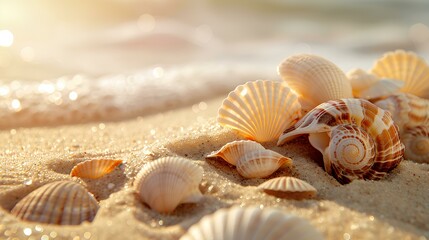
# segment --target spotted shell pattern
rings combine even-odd
[[[322,153],[324,162],[325,170],[336,178],[341,183],[347,183],[355,179],[370,179],[375,180],[380,179],[399,164],[403,158],[404,150],[404,146],[400,141],[398,128],[394,123],[389,113],[366,100],[360,99],[341,99],[326,102],[318,106],[307,114],[293,127],[285,131],[278,141],[279,146],[296,135],[310,134],[309,139],[311,144]]]
[[[316,196],[317,190],[311,185],[305,181],[294,177],[277,177],[279,178],[274,178],[267,181],[259,185],[258,188],[262,190],[269,195],[273,195],[277,197],[285,198],[298,199],[298,200],[308,198],[312,198]]]
[[[235,141],[228,143],[225,145],[219,150],[212,153],[205,158],[209,158],[207,159],[216,158],[221,158],[233,165],[236,166],[239,159],[248,152],[251,152],[257,150],[264,150],[265,148],[260,144],[254,141],[246,140],[238,140],[240,141]]]
[[[122,163],[122,160],[106,159],[95,159],[91,160],[88,160],[80,163],[75,166],[72,170],[70,174],[72,177],[75,176],[80,178],[95,179],[100,178],[107,174],[108,174],[113,171],[116,167]]]

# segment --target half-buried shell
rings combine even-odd
[[[295,199],[299,200],[302,199],[312,198],[316,196],[317,190],[311,185],[303,180],[297,178],[291,177],[279,177],[277,178],[271,179],[259,185],[258,188],[263,190],[267,194],[282,198]]]
[[[70,174],[72,177],[75,176],[81,178],[96,179],[102,177],[107,174],[113,171],[116,167],[122,163],[122,160],[104,159],[94,159],[92,160],[88,160],[80,163],[75,166],[72,170]]]
[[[242,176],[246,178],[261,178],[268,177],[284,165],[291,165],[293,160],[276,152],[266,149],[261,149],[246,153],[238,160],[236,165],[238,173]]]
[[[213,158],[221,158],[231,164],[235,166],[237,165],[237,161],[246,153],[260,149],[265,149],[262,145],[254,141],[246,140],[241,140],[237,141],[234,141],[229,143],[225,145],[219,150],[210,154],[206,158],[210,159]]]

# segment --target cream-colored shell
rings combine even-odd
[[[267,177],[272,174],[284,165],[292,165],[292,159],[291,159],[271,150],[264,149],[260,149],[249,152],[245,154],[238,160],[236,165],[238,173],[242,176],[246,178],[262,178]]]
[[[429,163],[429,126],[421,126],[408,129],[405,132],[402,136],[401,139],[405,146],[405,158],[419,163]]]
[[[99,207],[98,203],[93,196],[80,184],[70,181],[57,181],[45,185],[35,190],[26,196],[16,204],[10,213],[23,220],[48,224],[71,225],[78,225],[85,221],[92,221],[97,213]]]
[[[395,50],[397,51],[387,53],[377,60],[371,70],[371,73],[379,77],[404,81],[405,83],[401,90],[403,92],[410,93],[423,98],[429,98],[429,67],[425,61],[414,53],[401,50]]]
[[[228,209],[221,209],[209,215],[204,216],[200,221],[190,227],[185,235],[183,235],[179,240],[226,240],[253,239],[276,240],[298,239],[301,240],[319,240],[324,239],[320,232],[315,229],[307,220],[292,215],[286,214],[282,211],[271,208],[267,208],[261,209],[257,207],[251,207],[241,208],[236,205]]]
[[[295,94],[280,82],[264,80],[257,80],[259,81],[247,82],[246,84],[238,86],[234,91],[230,92],[228,96],[223,102],[218,112],[217,120],[221,126],[233,129],[245,138],[259,142],[269,142],[277,139],[284,130],[294,124],[301,116],[301,107]]]
[[[221,158],[233,165],[236,166],[237,162],[242,156],[248,152],[254,151],[260,149],[265,149],[262,145],[254,141],[246,140],[240,140],[238,141],[234,141],[229,143],[225,145],[219,150],[210,154],[205,158]]]
[[[326,101],[343,98],[353,98],[351,85],[343,71],[333,63],[319,56],[306,54],[298,54],[290,57],[284,60],[278,67],[278,71],[283,80],[295,91],[300,95],[300,101],[305,109],[309,110]]]
[[[75,166],[70,173],[71,177],[75,176],[81,178],[96,179],[102,177],[107,174],[113,171],[116,167],[122,163],[122,160],[106,159],[95,159],[91,160],[88,160],[80,163]]]
[[[197,202],[201,199],[202,195],[199,189],[199,183],[201,182],[203,174],[203,169],[187,159],[179,157],[164,157],[149,163],[145,164],[136,177],[134,183],[135,189],[141,200],[155,210],[161,213],[168,213],[173,211],[180,203],[193,203]]]
[[[259,185],[258,188],[262,190],[266,193],[278,197],[284,198],[299,199],[312,198],[316,196],[317,190],[311,185],[305,181],[297,178],[291,177],[280,177],[271,179]]]

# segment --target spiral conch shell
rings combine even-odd
[[[379,77],[404,81],[405,83],[401,90],[403,92],[412,94],[424,98],[429,99],[429,67],[425,61],[414,53],[401,50],[395,50],[397,51],[387,53],[377,60],[371,70],[371,73]]]
[[[109,173],[113,171],[116,167],[122,163],[122,160],[106,159],[94,159],[92,160],[88,160],[80,163],[75,166],[72,170],[70,174],[72,177],[75,176],[81,178],[95,179],[100,178]]]
[[[263,190],[266,193],[277,197],[293,199],[302,200],[300,199],[312,198],[316,196],[317,190],[311,185],[303,180],[297,178],[291,177],[279,177],[277,178],[271,179],[259,185],[258,188]]]
[[[198,222],[190,227],[185,235],[183,235],[179,240],[231,240],[246,239],[283,240],[289,239],[310,240],[320,240],[325,238],[306,220],[292,215],[286,214],[279,210],[267,208],[261,209],[258,207],[250,207],[242,208],[235,206],[228,209],[221,209],[211,214],[204,217]]]
[[[293,127],[285,131],[278,141],[279,145],[289,140],[296,135],[309,134],[309,140],[312,145],[322,153],[325,170],[336,178],[340,183],[347,183],[355,179],[370,179],[375,180],[380,179],[401,162],[404,152],[404,147],[399,138],[398,128],[394,123],[389,113],[366,100],[360,99],[342,99],[325,102],[309,112]]]
[[[278,71],[283,80],[295,91],[300,95],[300,101],[305,109],[311,109],[324,102],[331,100],[343,98],[353,98],[351,85],[343,71],[333,63],[319,56],[306,54],[300,54],[289,57],[278,66]]]
[[[173,211],[180,203],[196,203],[203,197],[199,189],[199,183],[201,182],[204,170],[187,159],[179,157],[164,157],[144,165],[136,177],[134,184],[137,193],[143,202],[147,203],[152,209],[162,213],[168,213]]]
[[[283,131],[294,124],[301,116],[301,106],[296,95],[288,88],[280,82],[265,80],[257,80],[259,81],[247,82],[246,84],[238,86],[234,91],[230,92],[228,96],[223,102],[219,110],[217,120],[220,125],[235,130],[241,135],[248,139],[260,142],[269,142],[277,139]]]
[[[78,225],[85,221],[92,221],[97,213],[99,207],[98,203],[93,196],[80,184],[70,181],[57,181],[45,185],[35,190],[18,202],[10,213],[20,218],[27,221],[51,224],[68,225]]]

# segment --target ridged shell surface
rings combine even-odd
[[[259,207],[250,207],[242,208],[235,206],[228,209],[221,209],[211,214],[204,217],[198,222],[189,228],[186,234],[181,237],[180,240],[237,240],[246,239],[283,240],[290,240],[294,239],[305,240],[321,240],[325,238],[306,220],[292,215],[286,214],[279,210],[266,208],[261,210]]]
[[[257,80],[259,81],[247,82],[246,84],[238,86],[234,91],[230,92],[228,96],[223,102],[218,112],[217,120],[220,125],[235,130],[245,138],[259,142],[269,142],[277,139],[283,131],[294,124],[301,116],[301,106],[296,95],[288,88],[279,82],[264,80]]]
[[[57,181],[45,185],[35,190],[18,202],[12,210],[11,213],[21,219],[27,221],[50,224],[69,225],[78,225],[85,221],[91,222],[94,218],[98,210],[99,206],[95,198],[80,184],[70,181]]]
[[[246,140],[238,140],[240,141],[235,141],[228,143],[222,147],[219,151],[214,152],[206,157],[207,158],[215,158],[219,157],[223,159],[229,163],[235,166],[236,166],[238,160],[244,155],[249,152],[262,149],[263,150],[265,149],[262,145],[254,141]]]
[[[153,209],[161,213],[168,213],[173,211],[180,203],[194,203],[199,201],[202,196],[199,190],[199,183],[201,182],[203,174],[203,169],[187,159],[179,157],[165,157],[146,164],[143,167],[137,175],[134,184],[136,191],[143,202],[147,204]]]
[[[261,189],[268,194],[283,198],[300,199],[312,198],[316,196],[317,190],[311,185],[305,181],[297,178],[291,177],[279,177],[277,178],[271,179],[259,185],[258,188]]]
[[[403,158],[404,150],[404,146],[400,141],[398,127],[395,125],[391,116],[388,112],[365,100],[361,99],[343,99],[337,100],[329,101],[320,105],[308,113],[293,127],[287,130],[280,138],[278,144],[282,144],[295,136],[305,134],[309,134],[309,140],[312,145],[322,153],[324,162],[325,170],[336,178],[340,183],[347,183],[355,179],[370,179],[375,180],[380,179],[388,172],[397,166]]]
[[[245,154],[238,160],[236,165],[238,173],[242,176],[246,178],[263,178],[268,176],[272,174],[284,165],[291,165],[292,161],[291,159],[271,150],[262,149],[249,152]]]
[[[102,177],[107,174],[113,171],[116,167],[122,163],[122,160],[104,159],[94,159],[92,160],[88,160],[80,163],[75,166],[72,170],[70,174],[72,177],[75,176],[81,178],[96,179]]]
[[[300,99],[305,109],[311,109],[324,102],[331,100],[343,98],[353,98],[351,85],[343,71],[333,63],[319,56],[306,54],[301,54],[292,56],[283,61],[278,67],[278,71],[283,80],[295,91],[300,95]]]
[[[405,85],[401,88],[401,92],[410,93],[423,98],[429,98],[429,67],[425,61],[414,53],[401,50],[395,50],[397,51],[387,53],[375,62],[371,72],[381,78],[395,79],[404,81]]]
[[[405,158],[419,163],[429,163],[429,126],[420,126],[418,127],[410,128],[405,131],[401,138],[405,146]]]

